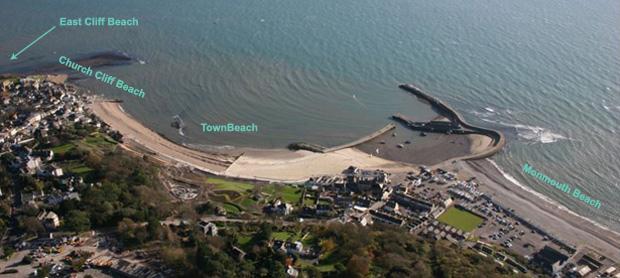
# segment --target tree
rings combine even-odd
[[[44,182],[38,179],[35,179],[33,186],[34,190],[38,192],[42,191],[43,190],[45,186]]]
[[[146,242],[148,237],[148,233],[144,225],[139,224],[128,218],[124,218],[117,224],[117,230],[120,235],[121,240],[125,245],[132,246],[138,245]]]
[[[7,201],[0,201],[0,217],[3,217],[10,216],[11,210],[11,206],[9,202],[8,203],[8,199]]]
[[[163,229],[162,229],[159,221],[153,216],[149,216],[151,217],[148,217],[147,227],[148,237],[150,240],[163,240],[165,236]]]
[[[368,275],[369,271],[370,259],[367,257],[360,256],[356,255],[353,255],[349,260],[347,264],[346,271],[347,277],[365,277]]]
[[[24,230],[27,233],[31,235],[37,235],[41,233],[45,232],[45,229],[41,222],[35,217],[24,217],[20,219],[19,224],[20,228]]]
[[[71,210],[65,218],[64,227],[65,229],[76,232],[80,232],[88,230],[91,228],[90,217],[88,213],[84,211],[75,210]]]
[[[260,227],[260,229],[258,233],[256,235],[256,240],[259,242],[265,242],[270,240],[272,236],[273,229],[273,225],[267,222],[263,222]]]
[[[161,253],[161,257],[165,264],[173,269],[178,273],[181,273],[191,268],[192,266],[190,262],[187,258],[187,255],[184,249],[176,247],[168,247],[166,248],[162,248]]]
[[[327,240],[322,240],[321,243],[320,242],[322,252],[325,253],[332,251],[336,246],[333,240],[331,239],[325,239]]]
[[[225,252],[217,251],[213,250],[211,246],[203,242],[198,242],[196,250],[196,263],[198,270],[204,274],[208,277],[218,276],[221,277],[233,277],[236,269],[235,265],[232,260]]]
[[[322,274],[318,268],[314,266],[309,266],[309,267],[305,269],[305,271],[308,277],[311,278],[322,278]]]

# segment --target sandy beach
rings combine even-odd
[[[239,149],[243,152],[239,157],[226,154],[197,151],[177,144],[170,141],[143,125],[130,115],[124,112],[119,103],[100,100],[96,100],[91,106],[92,111],[103,121],[122,134],[125,146],[135,151],[149,154],[159,159],[175,164],[187,165],[212,174],[223,176],[269,181],[290,182],[302,182],[313,176],[338,174],[349,166],[354,165],[365,168],[379,168],[391,171],[406,171],[411,165],[391,161],[374,156],[352,148],[347,148],[327,153],[317,153],[306,151],[291,151],[284,149],[263,150]]]
[[[394,162],[393,158],[417,157],[430,158],[460,155],[465,158],[474,153],[488,151],[491,141],[487,136],[471,135],[455,137],[437,134],[438,140],[430,140],[431,144],[412,147],[406,152],[385,152],[384,156],[399,156],[388,159],[372,155],[361,150],[368,149],[369,153],[383,140],[391,139],[393,144],[402,139],[389,133],[354,148],[347,148],[327,153],[318,153],[307,151],[291,151],[284,149],[240,149],[242,155],[236,156],[226,154],[197,151],[171,142],[143,125],[122,110],[119,103],[97,100],[92,105],[91,110],[105,122],[124,135],[124,146],[139,153],[146,153],[161,160],[176,164],[186,165],[213,174],[230,177],[279,182],[302,182],[313,176],[338,174],[348,166],[353,165],[368,169],[381,169],[394,173],[410,171],[416,166],[412,163]],[[528,220],[561,240],[579,247],[586,245],[591,246],[610,258],[620,261],[620,234],[601,228],[542,199],[538,196],[521,188],[505,178],[488,160],[462,161],[450,163],[456,159],[440,162],[432,166],[458,170],[464,175],[477,177],[481,185],[481,190],[487,193],[504,206],[515,209],[515,213]]]
[[[593,248],[602,254],[616,261],[620,261],[620,233],[604,229],[574,214],[562,209],[534,194],[520,187],[504,177],[501,173],[488,159],[474,161],[458,162],[457,167],[461,168],[464,173],[476,177],[481,185],[481,190],[506,207],[514,209],[516,214],[536,225],[557,238],[570,244],[576,245],[578,249],[586,245]]]

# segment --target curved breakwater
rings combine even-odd
[[[474,126],[466,122],[460,114],[442,101],[425,93],[417,87],[411,84],[400,84],[399,88],[412,93],[418,97],[426,101],[443,116],[447,117],[450,121],[458,123],[463,127],[473,132],[472,133],[484,135],[490,137],[492,140],[492,146],[488,149],[479,153],[473,154],[468,156],[460,157],[461,160],[472,160],[486,158],[491,156],[500,151],[506,143],[505,137],[501,132],[491,129]]]

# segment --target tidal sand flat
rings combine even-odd
[[[471,154],[472,147],[472,143],[468,136],[454,134],[450,135],[438,133],[427,133],[425,137],[420,136],[420,132],[410,130],[399,124],[393,131],[389,132],[357,146],[356,148],[369,154],[390,160],[404,162],[419,165],[432,165],[454,158],[464,156]]]

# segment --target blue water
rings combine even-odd
[[[96,92],[125,100],[125,109],[154,129],[178,141],[197,144],[269,147],[282,147],[295,140],[330,145],[346,142],[382,127],[394,112],[406,112],[422,119],[432,118],[432,111],[395,86],[402,82],[415,83],[462,111],[471,122],[502,129],[510,136],[507,150],[493,158],[507,173],[572,210],[620,231],[619,184],[620,146],[620,2],[611,0],[541,1],[448,0],[336,1],[267,0],[161,1],[45,1],[13,1],[0,11],[0,57],[0,72],[55,62],[59,55],[73,57],[98,51],[121,50],[146,62],[105,70],[148,92],[142,100],[91,80],[81,81],[82,85]],[[18,50],[56,23],[60,16],[69,17],[102,16],[139,17],[141,27],[111,29],[59,28],[22,55],[16,64],[8,60],[10,53]],[[599,210],[581,204],[569,196],[530,179],[520,173],[520,167],[525,161],[557,180],[584,188],[588,195],[602,200],[604,206]],[[201,134],[200,122],[256,123],[261,131],[256,134]],[[183,136],[169,124],[179,116],[184,122]]]

